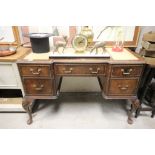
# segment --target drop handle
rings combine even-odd
[[[39,75],[41,72],[41,68],[38,68],[36,72],[35,72],[33,68],[30,68],[30,72],[34,75]]]
[[[67,70],[64,68],[63,70],[65,71],[63,72],[67,74],[72,73],[73,69],[74,68],[69,68],[69,70]]]
[[[123,75],[130,75],[133,70],[134,69],[121,69]]]
[[[100,68],[97,68],[96,72],[95,70],[94,72],[93,68],[89,68],[90,72],[93,74],[97,74],[100,70]]]
[[[124,86],[124,87],[120,85],[118,85],[118,89],[119,88],[122,90],[127,90],[128,89],[128,85]]]
[[[33,88],[38,91],[42,90],[44,87],[44,85],[42,84],[39,86],[38,86],[35,84],[33,84]]]

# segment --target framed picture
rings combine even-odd
[[[124,47],[135,47],[137,46],[140,32],[140,27],[138,26],[90,26],[94,34],[93,42],[100,41],[105,41],[108,48],[108,46],[110,47],[114,45],[117,37],[118,37],[118,33],[119,35],[120,40],[123,40],[124,44]],[[77,31],[77,33],[80,33],[81,29],[81,26],[77,26],[79,27],[76,27]],[[104,30],[103,32],[101,31]],[[106,28],[107,27],[109,28]]]
[[[0,26],[0,45],[8,45],[12,44],[10,45],[15,45],[15,46],[20,44],[21,43],[20,38],[19,31],[17,26]]]

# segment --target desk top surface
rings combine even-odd
[[[73,55],[75,56],[69,56],[68,52],[70,52],[70,54],[72,49],[65,49],[64,53],[67,53],[67,56],[65,56],[62,54],[61,53],[59,57],[57,53],[55,57],[52,52],[44,53],[34,53],[32,52],[25,57],[24,56],[24,61],[30,61],[28,62],[37,61],[48,61],[57,62],[64,63],[62,62],[75,63],[90,63],[94,62],[95,63],[102,63],[104,62],[113,63],[117,62],[115,63],[144,63],[144,59],[142,58],[137,54],[125,48],[123,52],[114,52],[110,49],[112,48],[108,48],[106,49],[110,56],[109,58],[107,57],[97,57],[92,55],[88,57],[83,57],[80,55],[79,57],[79,53],[72,52],[73,53],[76,53]],[[50,55],[50,60],[49,58]],[[101,54],[100,52],[99,54]],[[75,55],[76,54],[76,57]],[[53,58],[52,56],[53,55]]]

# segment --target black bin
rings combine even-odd
[[[49,37],[53,35],[49,33],[30,33],[29,35],[32,48],[32,51],[35,53],[45,53],[50,51],[49,41]]]

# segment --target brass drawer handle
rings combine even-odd
[[[130,75],[133,70],[134,69],[121,69],[123,75]]]
[[[124,87],[123,87],[120,85],[118,85],[118,89],[119,88],[122,90],[127,90],[128,89],[128,85],[127,85]]]
[[[44,85],[42,84],[39,86],[38,86],[35,84],[33,84],[33,88],[38,91],[42,90],[44,87]]]
[[[89,68],[89,69],[92,74],[96,74],[100,71],[100,67],[99,69],[98,67],[96,71],[93,71],[93,68]]]
[[[30,72],[34,75],[39,75],[41,72],[41,68],[38,68],[36,72],[35,73],[33,68],[30,68]]]
[[[73,69],[74,68],[69,68],[69,70],[65,70],[65,68],[63,69],[64,73],[65,73],[67,74],[72,73]]]

